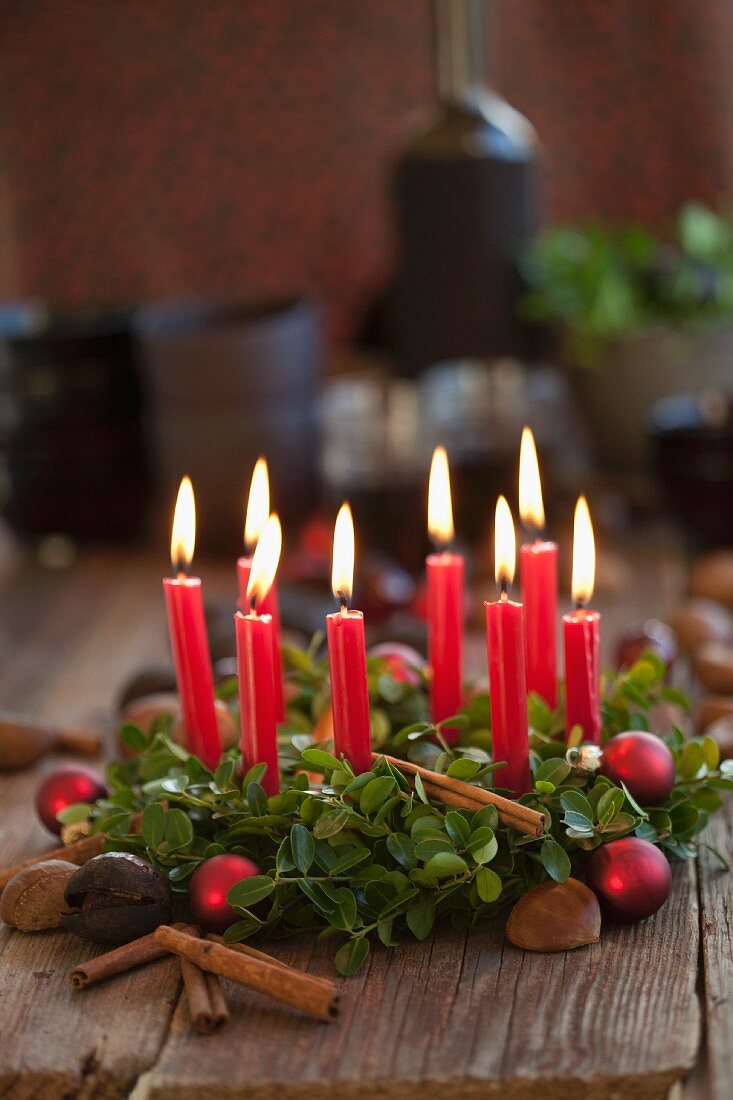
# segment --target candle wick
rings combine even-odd
[[[188,578],[188,565],[182,557],[179,557],[174,564],[174,570],[176,578],[179,582]]]
[[[256,603],[257,597],[255,592],[251,597],[250,604],[250,615],[256,616]]]
[[[575,611],[579,611],[584,609],[584,599],[577,599],[575,602]]]
[[[340,606],[340,610],[342,615],[346,615],[348,610],[348,605],[346,596],[342,593],[338,592],[338,597]]]
[[[507,602],[508,598],[508,583],[506,577],[502,577],[500,582],[501,602]]]

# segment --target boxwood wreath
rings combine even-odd
[[[542,880],[564,881],[572,872],[581,877],[590,850],[624,835],[643,837],[676,858],[693,858],[710,814],[721,806],[721,791],[733,789],[733,761],[720,762],[717,744],[709,737],[685,739],[678,728],[664,738],[675,756],[677,780],[669,799],[662,806],[640,807],[626,788],[567,761],[562,704],[554,714],[535,695],[529,698],[532,791],[519,800],[545,814],[545,837],[528,837],[500,824],[493,805],[476,812],[449,808],[428,798],[418,778],[415,785],[381,756],[369,773],[355,776],[346,761],[336,759],[328,742],[314,740],[314,730],[328,703],[328,669],[318,637],[307,651],[286,649],[284,657],[294,695],[289,706],[288,727],[281,730],[282,793],[268,799],[260,783],[262,766],[240,777],[236,749],[227,753],[213,773],[169,737],[170,716],[160,714],[147,734],[132,724],[121,728],[121,738],[136,755],[108,767],[109,796],[94,805],[77,804],[58,815],[66,825],[91,818],[94,830],[106,833],[106,850],[124,850],[143,856],[164,872],[185,908],[188,880],[200,862],[227,851],[250,857],[263,872],[232,887],[227,900],[241,917],[226,933],[227,942],[308,933],[336,941],[335,968],[348,976],[364,965],[374,936],[390,948],[409,935],[424,940],[438,920],[462,930],[491,917]],[[477,785],[492,785],[501,794],[501,766],[492,763],[489,696],[476,693],[460,715],[434,727],[427,719],[427,685],[422,675],[406,683],[386,658],[371,658],[368,667],[375,747]],[[603,679],[603,740],[623,730],[648,728],[650,710],[662,700],[687,707],[686,698],[666,684],[663,662],[649,652],[623,674]],[[441,726],[460,727],[460,743],[451,749],[441,737]],[[218,692],[235,709],[236,681],[227,681]],[[141,832],[131,833],[131,816],[142,810]],[[570,746],[580,743],[580,730],[575,730]]]

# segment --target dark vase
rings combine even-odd
[[[485,31],[482,0],[435,0],[436,34],[440,103],[437,115],[399,158],[394,177],[394,195],[401,262],[394,290],[391,325],[402,369],[409,375],[434,362],[464,357],[487,358],[526,356],[531,350],[527,331],[518,316],[517,303],[523,289],[517,263],[518,252],[538,228],[537,139],[533,129],[525,118],[483,85]]]

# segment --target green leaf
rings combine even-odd
[[[409,870],[417,866],[416,850],[414,842],[405,833],[393,833],[388,836],[386,840],[386,847],[392,857],[402,866]]]
[[[148,738],[144,732],[137,725],[130,723],[125,723],[120,727],[119,736],[122,742],[134,752],[139,753],[144,751],[148,745]]]
[[[405,916],[407,926],[416,938],[421,941],[427,937],[432,929],[435,918],[435,904],[429,893],[421,892],[416,900],[408,910]]]
[[[597,817],[599,825],[603,827],[607,825],[621,812],[625,799],[624,792],[618,788],[610,787],[602,795],[597,805]]]
[[[492,829],[484,826],[473,831],[466,849],[474,861],[479,864],[489,863],[495,856],[498,850],[498,843]]]
[[[474,777],[482,768],[482,764],[475,760],[464,758],[460,758],[455,760],[449,765],[446,773],[449,777],[467,781]]]
[[[164,838],[173,851],[185,847],[191,843],[194,835],[192,822],[186,813],[182,809],[174,808],[167,812],[165,819],[165,827]]]
[[[274,891],[276,885],[273,879],[266,875],[257,875],[242,880],[231,887],[227,894],[227,901],[230,906],[237,909],[249,909],[268,896]]]
[[[251,782],[247,785],[246,792],[246,798],[252,812],[255,816],[261,817],[267,815],[267,795],[262,787],[259,783]]]
[[[444,825],[447,832],[451,839],[457,847],[465,847],[471,838],[471,828],[465,817],[456,810],[446,813],[444,821]]]
[[[499,821],[498,812],[495,806],[491,805],[487,805],[480,810],[474,813],[471,824],[472,831],[474,832],[481,827],[486,827],[495,832],[499,826]]]
[[[555,788],[561,785],[570,774],[572,770],[571,766],[562,758],[552,757],[541,763],[534,773],[535,786],[539,782],[544,782],[551,783]]]
[[[464,873],[469,869],[464,859],[456,854],[445,852],[439,853],[432,857],[425,866],[425,870],[427,874],[435,878],[442,878]]]
[[[320,770],[328,771],[332,771],[341,767],[340,761],[333,755],[320,749],[310,748],[305,750],[301,753],[302,759],[308,764]]]
[[[312,864],[315,853],[315,842],[312,835],[304,825],[297,823],[292,826],[290,834],[291,850],[296,867],[301,873],[305,874]]]
[[[70,825],[88,821],[91,817],[92,805],[84,802],[80,802],[67,806],[56,814],[56,820],[65,825]]]
[[[567,813],[571,813],[583,818],[589,823],[593,823],[593,810],[587,798],[579,790],[570,790],[560,795],[561,806]]]
[[[699,742],[693,741],[689,741],[685,747],[677,763],[678,770],[683,777],[688,779],[694,778],[703,766],[705,762],[705,757],[702,746]]]
[[[345,808],[339,808],[321,815],[316,821],[313,828],[314,836],[320,839],[324,839],[337,834],[343,829],[350,816],[350,811]]]
[[[338,972],[344,976],[352,976],[363,966],[368,956],[370,947],[369,942],[366,938],[362,937],[348,941],[338,951],[334,959],[334,964]]]
[[[416,774],[414,778],[415,790],[421,802],[425,804],[429,804],[429,800],[424,788],[424,784],[420,775]]]
[[[374,813],[396,788],[396,781],[390,776],[384,776],[374,779],[369,782],[360,794],[360,807],[363,813],[368,814]]]
[[[481,866],[477,871],[475,877],[475,882],[479,896],[483,902],[490,903],[498,899],[502,891],[502,881],[498,874],[486,867]]]
[[[422,862],[428,862],[433,856],[442,852],[447,852],[451,853],[455,852],[454,846],[447,836],[424,839],[415,845],[415,855],[418,860]]]
[[[571,866],[569,857],[561,845],[551,839],[546,839],[540,847],[540,859],[545,869],[552,879],[558,882],[564,882],[570,874]]]
[[[703,739],[702,747],[703,751],[704,761],[709,771],[715,771],[718,767],[720,756],[720,752],[718,744],[712,737],[706,735]]]
[[[149,849],[156,850],[163,840],[166,832],[166,812],[161,803],[151,803],[144,808],[142,815],[141,831],[144,842]]]

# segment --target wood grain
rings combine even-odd
[[[232,983],[225,983],[232,1019],[222,1035],[194,1036],[174,963],[165,959],[78,995],[65,978],[71,967],[101,950],[61,933],[29,935],[0,931],[0,1094],[3,1098],[118,1097],[131,1092],[156,1099],[294,1098],[409,1100],[470,1100],[497,1095],[509,1100],[631,1100],[662,1099],[672,1083],[694,1065],[700,1032],[696,987],[699,937],[695,865],[677,864],[671,901],[658,915],[633,928],[605,927],[600,944],[558,956],[528,955],[504,942],[500,922],[466,934],[441,930],[424,944],[408,943],[397,953],[374,947],[365,972],[339,983],[343,1014],[327,1029]],[[158,563],[106,555],[92,557],[61,577],[24,565],[12,577],[1,576],[0,705],[60,721],[83,722],[106,715],[123,680],[142,667],[168,659]],[[715,928],[730,920],[728,880],[717,878],[705,857],[701,890],[706,976],[712,994],[706,1010],[716,1100],[730,1095],[732,1036],[726,997],[731,981],[730,926],[720,941]],[[52,846],[54,841],[35,820],[31,801],[41,773],[56,763],[48,760],[33,771],[0,778],[0,866]],[[283,961],[331,979],[333,946],[304,942],[266,946]],[[229,570],[206,572],[208,590],[226,594],[235,588]],[[729,808],[721,840],[730,846],[732,826]]]
[[[733,883],[731,873],[723,870],[712,852],[702,849],[699,862],[700,900],[702,909],[701,932],[705,996],[705,1046],[704,1075],[706,1100],[729,1100],[733,1091]],[[733,799],[729,798],[723,812],[715,817],[705,839],[719,850],[733,866]]]

